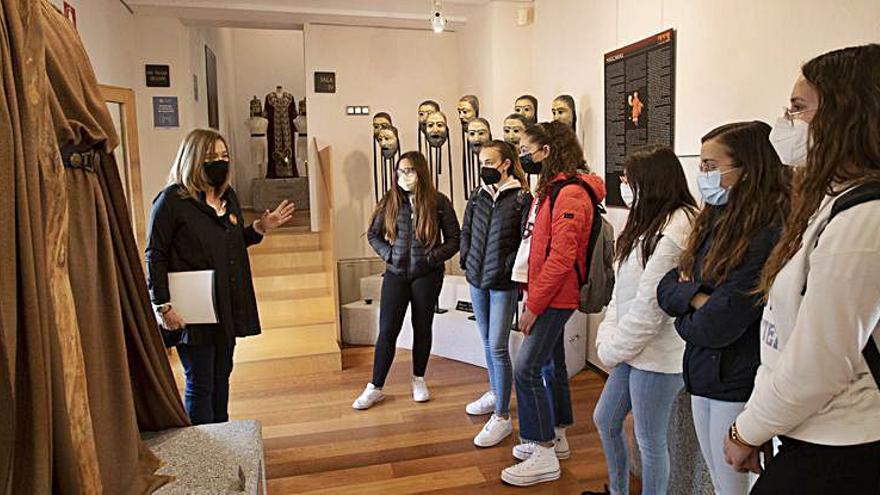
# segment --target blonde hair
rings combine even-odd
[[[198,199],[199,193],[206,192],[212,188],[204,171],[204,164],[209,156],[213,154],[217,141],[221,141],[228,148],[227,142],[218,132],[207,129],[197,129],[190,132],[182,141],[175,160],[170,171],[167,186],[175,185],[179,187],[182,195]],[[228,178],[226,183],[221,189],[222,193],[228,186]]]

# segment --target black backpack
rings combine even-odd
[[[554,204],[562,188],[569,185],[577,185],[585,189],[591,199],[593,206],[593,219],[590,230],[588,246],[585,255],[587,274],[582,274],[576,259],[574,266],[580,289],[578,311],[589,314],[600,313],[610,302],[613,292],[615,280],[615,274],[613,265],[614,253],[614,229],[604,216],[606,211],[595,195],[591,187],[578,177],[573,177],[552,185],[550,193],[550,217],[552,222]],[[545,258],[550,256],[550,243],[548,242]]]
[[[868,182],[851,190],[843,195],[834,202],[831,212],[825,227],[833,220],[836,215],[853,207],[867,202],[880,200],[880,182]],[[880,349],[872,335],[862,352],[873,377],[880,389]],[[806,282],[802,292],[802,296],[806,291]],[[816,243],[818,246],[818,236]],[[822,232],[818,234],[821,236]]]

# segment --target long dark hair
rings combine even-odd
[[[585,169],[586,165],[583,156],[583,151],[575,133],[570,127],[560,122],[544,122],[527,127],[525,132],[526,136],[541,147],[548,146],[550,151],[548,157],[542,161],[542,167],[536,190],[539,204],[548,193],[552,183],[559,174],[564,174],[566,178],[574,177],[580,169]]]
[[[624,163],[624,169],[628,183],[633,191],[635,198],[625,226],[617,240],[615,251],[615,259],[619,262],[626,260],[638,247],[641,251],[642,265],[646,265],[656,246],[659,236],[672,214],[681,209],[685,209],[689,216],[695,216],[697,211],[697,203],[689,191],[686,178],[679,159],[669,147],[658,145],[649,145],[636,150],[627,157]]]
[[[415,222],[414,229],[415,237],[424,247],[433,248],[439,240],[439,220],[437,214],[437,191],[431,179],[427,161],[423,154],[417,151],[410,151],[403,154],[397,161],[397,168],[405,160],[412,164],[418,179],[414,194]],[[384,230],[386,240],[393,243],[397,235],[397,217],[402,204],[408,200],[404,191],[399,187],[395,185],[382,198],[373,213],[373,217],[380,214],[384,216]]]
[[[751,240],[762,230],[775,223],[781,223],[789,209],[789,188],[780,159],[769,140],[770,126],[764,122],[754,121],[728,124],[714,129],[702,138],[703,143],[714,139],[726,147],[733,161],[733,166],[742,170],[741,178],[731,189],[728,205],[723,207],[707,205],[696,218],[695,225],[680,263],[681,275],[691,279],[695,270],[696,256],[702,245],[711,237],[711,244],[701,270],[703,279],[717,284],[725,280],[730,271],[741,263]]]
[[[766,296],[777,274],[799,249],[810,218],[818,208],[825,195],[837,195],[849,187],[871,180],[880,180],[880,44],[868,44],[828,52],[809,61],[802,68],[803,77],[818,91],[819,104],[809,127],[810,142],[805,166],[795,183],[793,205],[780,241],[771,254],[762,274],[760,289]]]

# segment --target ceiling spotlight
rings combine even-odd
[[[440,33],[444,31],[447,23],[447,19],[443,16],[441,4],[440,0],[434,0],[433,3],[432,15],[430,20],[432,28],[435,33]]]

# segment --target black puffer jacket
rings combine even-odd
[[[462,227],[460,258],[460,267],[465,271],[467,282],[480,289],[508,290],[518,286],[511,279],[512,268],[522,239],[522,228],[527,219],[532,198],[531,194],[517,183],[516,186],[503,187],[496,200],[483,186],[477,189],[471,196],[466,209]]]
[[[383,212],[379,211],[373,218],[368,233],[369,243],[380,257],[386,261],[386,270],[398,276],[410,279],[414,279],[444,268],[444,263],[455,255],[459,247],[460,228],[456,214],[449,199],[438,191],[436,200],[441,239],[437,239],[434,247],[430,250],[415,238],[414,232],[413,209],[409,201],[404,201],[398,213],[396,225],[396,238],[392,246],[385,237]]]

